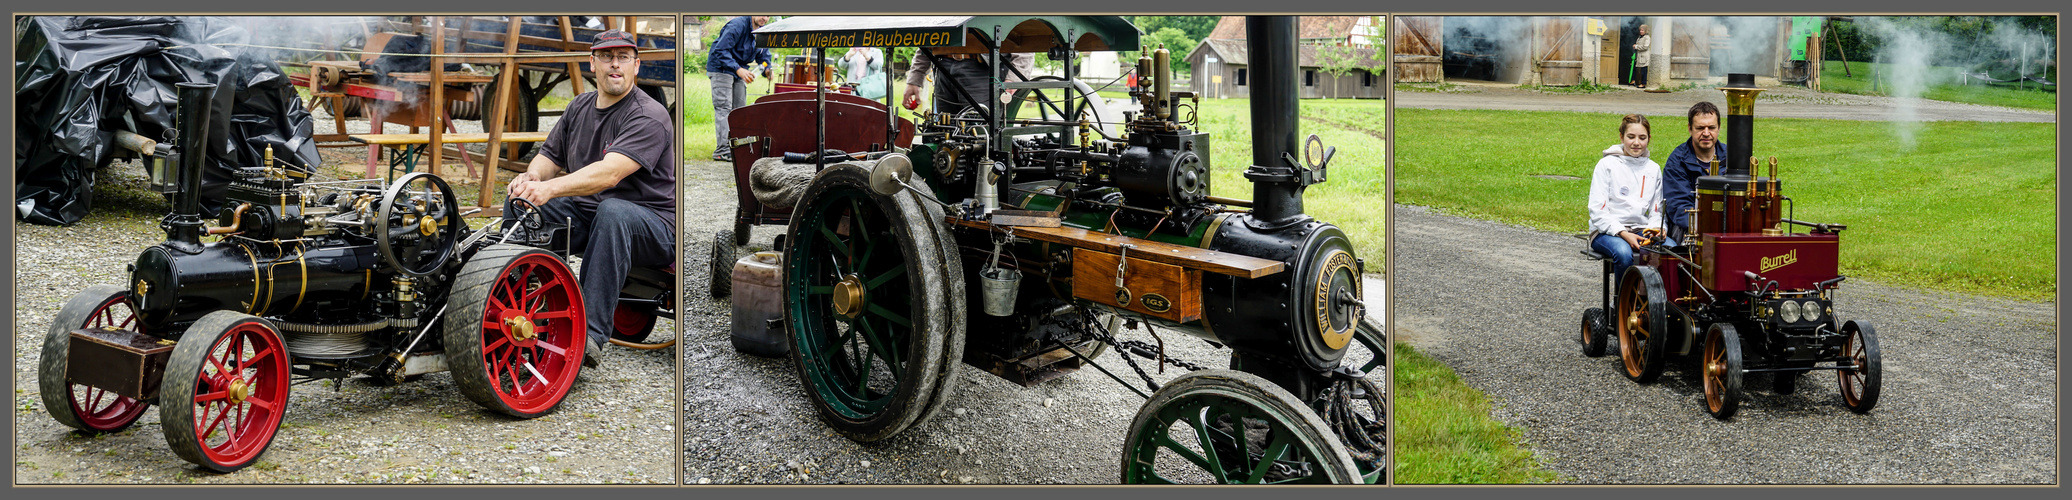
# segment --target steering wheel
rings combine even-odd
[[[379,256],[393,270],[414,277],[429,275],[445,264],[453,255],[459,235],[465,227],[459,217],[457,199],[447,183],[440,178],[428,173],[420,172],[406,175],[389,186],[380,200],[381,207],[375,232]]]

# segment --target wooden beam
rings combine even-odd
[[[490,193],[494,188],[497,180],[496,171],[502,152],[500,148],[506,123],[507,109],[511,107],[510,97],[513,80],[518,77],[516,66],[513,59],[507,57],[503,62],[496,85],[496,90],[490,117],[483,122],[489,134],[488,143],[486,147],[487,161],[484,162],[482,179],[478,191],[478,207],[490,207]],[[507,56],[516,53],[518,46],[516,39],[520,22],[518,16],[511,16],[508,22],[509,35],[505,44],[505,52]]]
[[[573,94],[578,95],[585,93],[584,82],[581,76],[580,66],[578,62],[570,61],[566,65],[572,88]],[[572,43],[573,38],[571,25],[572,21],[570,16],[560,16],[560,30],[563,38],[562,43]]]
[[[1025,238],[1120,255],[1122,244],[1131,245],[1127,257],[1244,278],[1259,278],[1284,271],[1287,265],[1283,262],[1114,234],[1102,233],[1071,227],[1015,227],[1012,234]],[[994,226],[984,221],[969,221],[954,216],[944,218],[950,224],[991,231]]]
[[[434,58],[431,62],[431,80],[430,84],[431,100],[431,113],[430,150],[436,152],[442,150],[445,119],[444,86],[444,59]],[[431,53],[437,55],[445,55],[443,30],[445,18],[440,16],[431,17],[433,46]],[[435,175],[441,175],[440,166],[443,161],[443,155],[433,154],[428,171]]]

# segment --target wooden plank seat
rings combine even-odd
[[[394,177],[396,167],[402,166],[406,174],[414,171],[417,158],[426,145],[430,144],[430,133],[420,134],[353,134],[349,136],[350,140],[360,143],[391,148],[397,150],[397,154],[391,155],[388,167],[390,177]],[[489,142],[489,133],[448,133],[442,135],[442,142],[448,144],[476,144]],[[501,143],[543,142],[547,137],[549,132],[505,132],[501,138]],[[371,176],[378,159],[371,155],[368,160],[369,172]]]

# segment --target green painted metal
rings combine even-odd
[[[1168,402],[1158,409],[1155,418],[1146,420],[1143,428],[1131,433],[1139,438],[1125,444],[1124,453],[1132,465],[1124,468],[1122,482],[1126,484],[1172,484],[1179,481],[1162,475],[1155,465],[1162,458],[1179,458],[1211,476],[1213,482],[1227,484],[1330,484],[1330,478],[1320,474],[1270,482],[1266,476],[1275,462],[1316,464],[1315,451],[1304,448],[1291,430],[1298,418],[1252,400],[1237,392],[1206,391],[1189,394]],[[1229,425],[1227,430],[1218,428],[1218,421],[1239,422],[1249,419],[1267,422],[1269,440],[1258,454],[1244,452],[1250,429],[1245,425]],[[1174,434],[1176,422],[1185,434]],[[1160,450],[1169,452],[1161,457]]]
[[[912,311],[914,297],[907,279],[899,242],[890,230],[891,223],[862,190],[834,190],[812,201],[793,222],[819,235],[790,242],[789,255],[813,257],[785,259],[785,293],[792,295],[786,315],[794,332],[826,332],[830,335],[793,334],[808,378],[808,389],[837,413],[849,419],[864,420],[882,412],[908,380],[902,380],[910,353],[900,352],[913,333],[910,321],[900,311]],[[864,314],[852,319],[833,312],[831,297],[839,276],[855,276],[865,284]],[[844,231],[840,226],[845,217],[855,226]]]
[[[1132,237],[1191,247],[1200,247],[1203,240],[1208,237],[1208,229],[1213,224],[1197,224],[1190,232],[1184,235],[1170,231],[1153,233],[1143,228],[1119,226],[1112,232]],[[1024,210],[1043,211],[1054,211],[1065,199],[1058,196],[1010,189],[1002,195],[1004,202]],[[1072,210],[1066,212],[1061,219],[1061,225],[1100,232],[1106,232],[1112,212],[1081,210]]]

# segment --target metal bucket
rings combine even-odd
[[[999,317],[1011,316],[1014,312],[1017,291],[1022,275],[1017,269],[997,268],[983,270],[980,274],[983,305],[983,312],[989,315]]]

